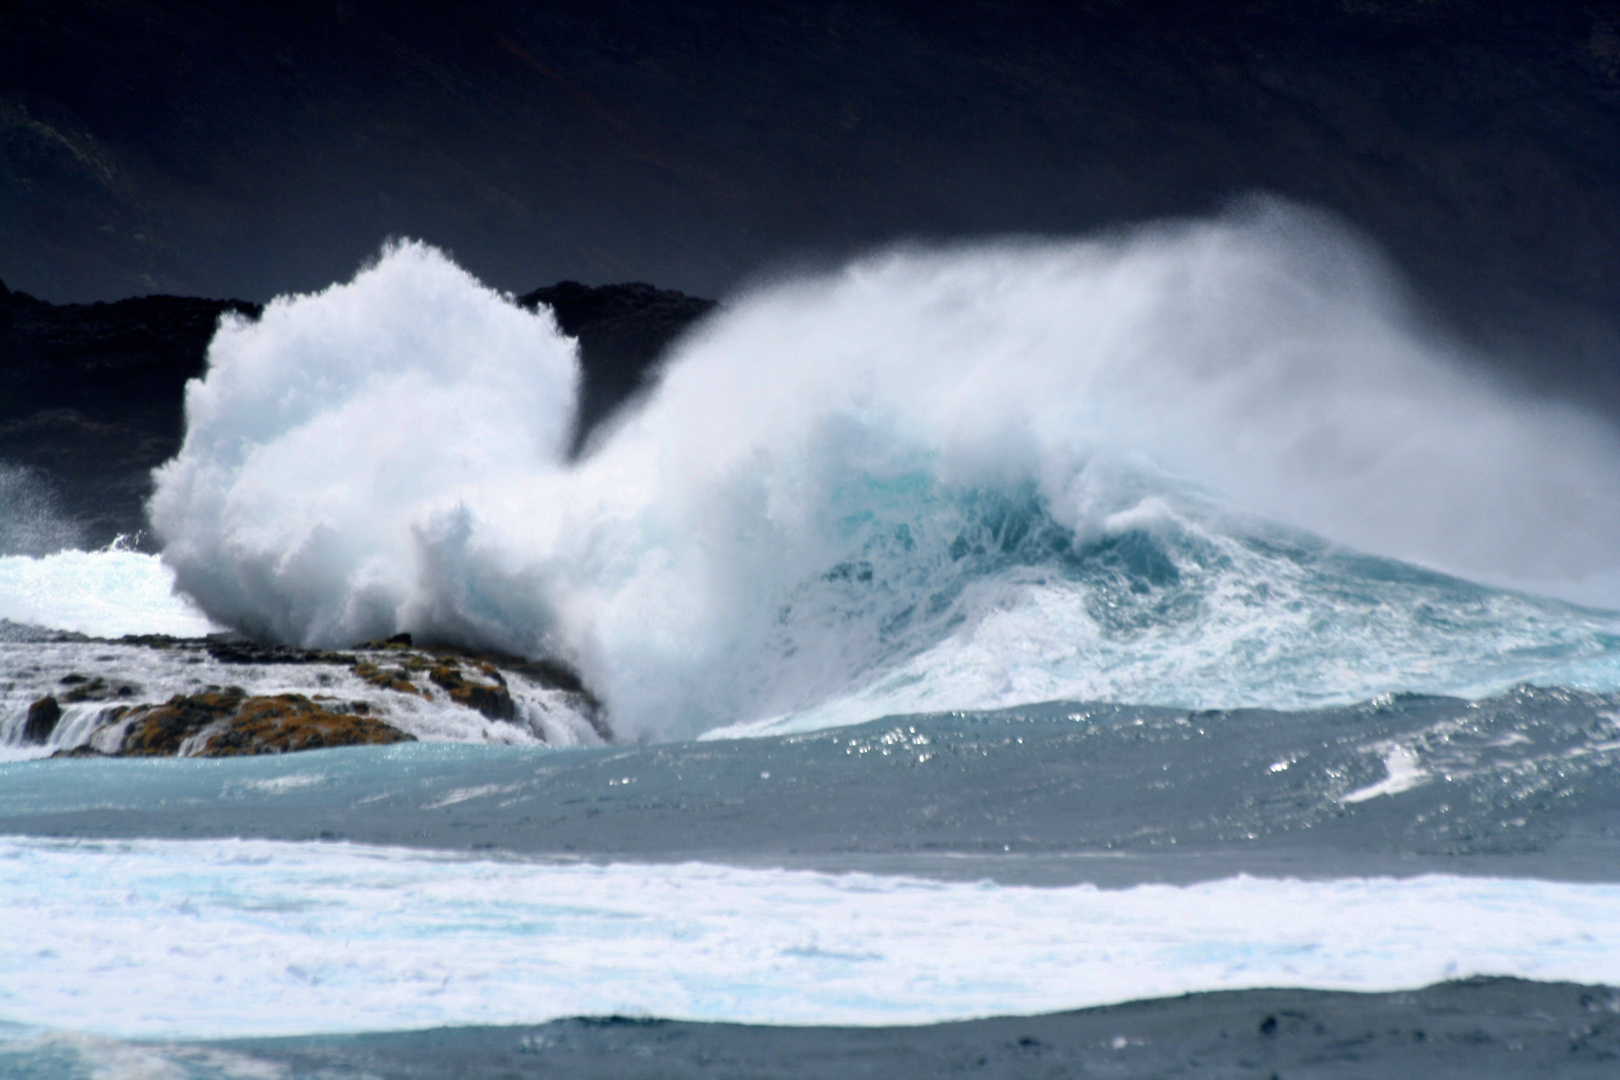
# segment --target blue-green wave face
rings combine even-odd
[[[1601,607],[1620,593],[1620,437],[1596,417],[1500,388],[1455,349],[1417,330],[1382,269],[1354,240],[1298,210],[1273,209],[1109,240],[884,253],[822,278],[790,282],[740,298],[677,349],[653,391],[574,462],[562,456],[578,374],[571,342],[423,245],[396,245],[347,285],[270,304],[260,322],[228,322],[213,340],[208,375],[189,389],[186,445],[159,473],[150,514],[180,588],[214,620],[269,639],[337,646],[399,632],[564,659],[582,671],[626,737],[667,738],[750,725],[821,725],[921,709],[998,707],[1064,697],[1192,706],[1296,706],[1349,702],[1392,690],[1477,694],[1525,680],[1611,686],[1611,617],[1533,595],[1557,595]]]
[[[1478,584],[1390,559],[1358,554],[1297,531],[1238,516],[1161,479],[1154,496],[1145,477],[1121,486],[1124,506],[1086,536],[1057,522],[1034,489],[948,489],[916,476],[841,490],[827,529],[844,540],[849,556],[787,591],[758,647],[767,721],[744,730],[800,730],[891,713],[1003,707],[1046,700],[1118,701],[1194,708],[1306,708],[1345,704],[1396,691],[1480,697],[1526,681],[1591,689],[1620,689],[1620,631],[1613,613]],[[781,678],[783,671],[803,673],[797,684]]]

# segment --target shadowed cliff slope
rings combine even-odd
[[[488,0],[453,6],[368,0],[286,5],[230,0],[190,4],[20,1],[0,8],[0,277],[58,302],[166,292],[262,299],[343,279],[388,234],[411,235],[447,247],[480,278],[507,289],[541,279],[648,280],[712,296],[795,261],[827,259],[892,239],[1083,231],[1164,215],[1203,213],[1257,190],[1327,208],[1367,233],[1408,273],[1434,310],[1530,380],[1620,408],[1620,199],[1620,14],[1596,0],[1520,4],[1462,0],[1268,0],[1239,4],[1111,0],[1056,4],[693,0],[678,3]]]
[[[67,546],[102,546],[121,533],[132,538],[145,528],[143,505],[151,490],[150,471],[177,452],[184,433],[183,395],[186,381],[203,373],[207,348],[220,316],[228,311],[258,317],[260,306],[242,301],[153,296],[84,305],[54,305],[0,286],[0,553],[40,554]],[[714,306],[713,302],[639,283],[593,288],[567,281],[520,297],[525,306],[549,305],[563,331],[579,339],[583,381],[576,443],[639,388],[646,372],[675,337]]]

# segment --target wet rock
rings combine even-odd
[[[126,683],[113,684],[100,676],[89,677],[71,673],[60,680],[61,685],[68,685],[73,688],[64,693],[62,700],[71,703],[110,700],[116,698],[132,698],[140,691],[136,686]]]
[[[223,663],[240,664],[304,664],[325,663],[351,665],[356,661],[352,655],[263,643],[249,640],[217,639],[209,638],[205,646],[207,653],[214,659]]]
[[[433,699],[434,693],[413,678],[425,674],[428,682],[444,691],[452,703],[473,710],[494,721],[517,722],[519,712],[506,680],[506,674],[518,675],[549,690],[561,690],[570,697],[570,706],[583,716],[604,741],[614,740],[601,705],[585,686],[577,673],[561,662],[551,659],[530,660],[493,652],[471,651],[444,645],[416,646],[408,633],[355,646],[355,651],[367,654],[350,665],[354,674],[375,688]]]
[[[512,719],[516,713],[506,714],[502,698],[510,699],[503,673],[521,676],[547,689],[561,691],[569,696],[570,706],[586,719],[598,736],[606,742],[612,742],[615,738],[601,702],[590,692],[577,672],[562,662],[551,658],[531,660],[500,653],[483,651],[466,651],[451,647],[436,646],[425,651],[435,658],[429,672],[431,680],[447,690],[451,689],[440,677],[452,680],[459,677],[460,685],[468,687],[461,696],[451,692],[452,700],[467,707],[474,708],[492,719]],[[471,688],[481,685],[475,680],[469,680],[464,673],[470,667],[496,687],[483,684],[483,692]],[[449,674],[435,675],[435,671],[446,667],[459,671],[458,677]],[[484,700],[484,705],[475,704],[475,700]]]
[[[521,704],[538,688],[554,692],[543,699],[538,713],[585,721],[603,741],[614,741],[603,709],[572,670],[551,659],[537,661],[440,645],[417,646],[404,635],[333,653],[250,641],[242,637],[177,638],[158,636],[106,642],[122,646],[137,645],[164,654],[164,670],[172,674],[179,663],[188,674],[183,681],[157,687],[128,682],[124,672],[141,670],[121,662],[119,671],[100,667],[118,656],[76,652],[22,700],[48,694],[60,708],[91,703],[102,705],[89,739],[100,753],[121,756],[181,756],[279,752],[313,747],[394,742],[404,737],[390,720],[416,714],[424,701],[473,712],[485,720],[513,724],[539,738],[547,738],[549,720],[531,726]],[[265,669],[232,671],[221,663]],[[367,686],[365,691],[348,679],[349,673]],[[301,666],[311,669],[306,674],[287,670]],[[170,675],[153,675],[160,686]],[[253,702],[276,701],[274,709]]]
[[[414,647],[413,635],[407,631],[384,638],[363,642],[353,647],[358,650],[371,651],[411,651]]]
[[[360,745],[384,745],[416,740],[409,735],[376,718],[329,709],[325,704],[295,694],[286,694],[273,697],[255,697],[246,700],[223,732],[210,738],[198,751],[199,756],[219,757],[291,752],[313,749]]]
[[[47,742],[63,714],[55,696],[46,696],[32,703],[29,708],[23,729],[23,741],[29,743],[42,744]]]
[[[118,756],[241,756],[355,745],[376,745],[414,741],[413,737],[373,717],[334,710],[330,705],[298,694],[250,696],[238,687],[216,688],[192,695],[176,695],[161,705],[116,710],[110,720],[127,725]]]
[[[167,634],[141,634],[137,635],[125,635],[115,640],[120,644],[141,646],[160,649],[187,649],[194,648],[196,644],[196,639],[175,637]]]
[[[405,666],[383,667],[371,661],[361,661],[354,664],[351,670],[365,682],[380,689],[426,697],[423,691],[411,681],[409,668]]]
[[[509,657],[499,657],[495,661],[502,668],[528,677],[543,686],[585,696],[595,702],[577,672],[558,661],[546,659],[532,660]]]
[[[84,744],[54,753],[51,758],[75,758],[104,757],[109,756],[89,745]]]
[[[490,719],[510,721],[516,718],[516,708],[503,678],[494,667],[486,663],[477,663],[477,672],[489,682],[470,680],[459,665],[444,663],[433,668],[429,674],[431,681],[446,691],[452,701],[464,707],[474,709]]]
[[[113,710],[106,717],[114,723],[131,721],[117,753],[126,756],[172,756],[178,754],[184,742],[204,729],[233,715],[247,696],[241,688],[232,687],[223,689],[216,688],[192,695],[174,695],[166,704]]]

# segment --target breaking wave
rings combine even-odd
[[[394,244],[350,283],[273,302],[257,323],[230,316],[211,345],[208,375],[187,388],[188,435],[180,455],[159,471],[150,514],[179,587],[220,623],[291,643],[328,647],[399,632],[570,660],[605,700],[622,735],[671,738],[728,725],[819,725],[902,711],[992,707],[1052,698],[1111,699],[1198,707],[1343,703],[1394,690],[1482,694],[1526,679],[1600,688],[1620,685],[1615,617],[1564,601],[1607,602],[1620,567],[1620,438],[1592,415],[1494,383],[1416,323],[1378,259],[1325,220],[1276,204],[1214,222],[1158,227],[1111,239],[887,251],[820,278],[781,283],[740,298],[677,347],[654,394],[598,435],[582,461],[565,458],[579,375],[574,347],[545,313],[527,313],[423,244]]]

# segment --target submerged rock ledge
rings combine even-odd
[[[601,707],[572,670],[554,661],[536,661],[445,646],[417,646],[407,634],[340,652],[300,649],[222,636],[197,639],[145,636],[109,640],[41,632],[30,641],[14,625],[5,645],[18,651],[0,708],[0,744],[52,748],[57,756],[243,756],[358,745],[383,745],[419,740],[592,744],[613,741]]]

